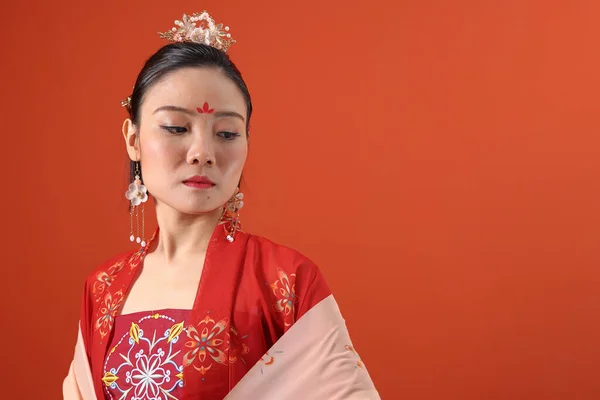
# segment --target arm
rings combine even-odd
[[[381,400],[363,362],[355,350],[347,330],[345,322],[324,278],[315,264],[298,254],[278,248],[270,252],[275,265],[266,268],[269,285],[264,288],[265,303],[271,305],[270,320],[284,332],[268,351],[247,373],[225,399],[232,400],[255,398],[263,400],[306,400]]]
[[[96,400],[91,372],[82,336],[81,329],[79,329],[77,343],[75,347],[75,351],[74,358],[71,364],[68,374],[63,383],[63,400]]]
[[[68,374],[63,382],[63,400],[83,400],[76,381],[75,376],[73,365],[74,361],[72,361],[69,368]]]

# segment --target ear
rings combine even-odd
[[[122,128],[122,132],[125,140],[126,148],[129,158],[133,161],[140,161],[140,157],[139,138],[137,130],[131,119],[127,118],[124,122]]]

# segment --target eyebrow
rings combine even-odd
[[[155,110],[154,110],[153,114],[155,114],[161,111],[173,111],[182,112],[189,115],[195,115],[192,111],[185,108],[171,105],[166,105],[160,107]]]
[[[214,113],[215,117],[221,118],[224,117],[235,117],[240,119],[241,121],[245,122],[245,118],[240,114],[236,112],[232,111],[215,111]]]
[[[181,107],[172,105],[166,105],[158,108],[152,113],[155,114],[161,111],[172,111],[181,112],[191,116],[196,116],[197,112]],[[233,117],[238,118],[244,122],[245,122],[245,118],[240,114],[236,112],[232,111],[216,111],[212,114],[217,118],[228,117]]]

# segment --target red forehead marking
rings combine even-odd
[[[209,104],[206,102],[205,102],[202,108],[197,108],[197,111],[201,114],[210,114],[214,112],[214,109],[210,108]]]

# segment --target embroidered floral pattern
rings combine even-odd
[[[278,279],[270,285],[273,292],[277,299],[273,307],[275,311],[284,313],[284,323],[287,328],[295,322],[295,307],[298,300],[295,291],[295,286],[296,274],[290,274],[289,276],[280,268],[277,269]]]
[[[357,361],[355,368],[360,368],[362,369],[364,365],[361,360],[360,357],[352,345],[346,345],[345,348],[349,351],[356,357]]]
[[[249,348],[246,343],[242,342],[248,337],[245,335],[240,337],[238,332],[235,327],[231,326],[230,331],[230,342],[231,340],[229,355],[229,363],[235,363],[238,359],[244,363],[246,363],[243,356],[249,353]]]
[[[185,331],[183,327],[183,322],[177,323],[171,317],[159,314],[142,317],[137,324],[134,322],[128,332],[125,332],[117,344],[111,349],[105,363],[103,381],[110,398],[120,398],[168,400],[177,400],[176,390],[183,387],[183,364],[176,362],[177,356],[181,354],[180,334]],[[146,324],[153,319],[158,319],[170,321],[173,325],[167,329],[163,328],[153,329]],[[147,337],[144,333],[144,328],[151,329],[152,334]],[[115,350],[118,355],[113,361]]]
[[[198,325],[197,328],[192,326],[188,328],[188,338],[192,339],[186,342],[185,346],[190,349],[184,356],[184,365],[191,365],[203,375],[212,367],[212,361],[222,364],[226,364],[227,358],[226,352],[229,346],[229,334],[227,330],[229,323],[228,318],[216,322],[207,315]],[[200,362],[200,367],[193,365],[196,358]],[[207,354],[209,358],[207,361]]]
[[[145,254],[144,249],[140,249],[140,250],[136,252],[130,257],[129,262],[130,270],[133,270],[139,266],[142,262],[144,258]]]
[[[96,279],[92,286],[92,293],[95,297],[95,301],[98,302],[102,299],[103,294],[111,285],[113,283],[116,276],[123,268],[125,264],[125,260],[123,260],[115,263],[105,271],[99,271],[96,275]]]
[[[235,363],[238,359],[245,363],[243,356],[249,352],[248,346],[241,341],[247,336],[239,337],[237,331],[230,323],[229,317],[217,322],[207,314],[204,319],[195,327],[191,326],[187,328],[188,340],[185,345],[189,350],[184,356],[184,366],[190,365],[204,376],[211,368],[215,363],[223,365],[230,363]]]
[[[272,355],[270,355],[268,351],[267,351],[259,361],[259,363],[263,364],[261,367],[261,375],[265,374],[264,373],[265,368],[270,366],[274,364],[276,359],[276,357]],[[276,356],[285,353],[282,351],[275,351]]]
[[[170,372],[161,367],[165,352],[160,348],[157,353],[153,354],[149,357],[141,349],[135,356],[137,360],[135,368],[131,372],[127,374],[127,377],[135,388],[135,394],[137,398],[156,398],[164,382],[170,378]]]
[[[123,293],[121,289],[113,295],[107,291],[101,304],[98,308],[98,317],[95,324],[95,330],[99,330],[100,336],[102,339],[111,331],[114,323],[114,319],[123,300]]]
[[[124,299],[123,291],[120,290],[113,294],[108,290],[114,282],[119,272],[121,272],[128,263],[131,270],[139,266],[143,259],[144,253],[144,248],[135,253],[130,257],[114,263],[105,271],[100,271],[96,273],[96,279],[92,286],[92,293],[95,298],[95,303],[100,303],[97,309],[97,319],[93,329],[99,330],[101,340],[113,329],[114,318],[118,313],[119,309]]]

